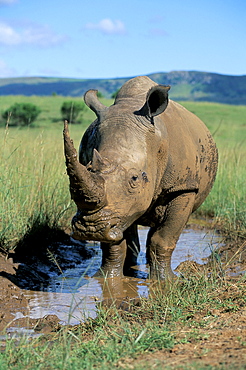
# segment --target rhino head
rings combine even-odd
[[[95,240],[110,243],[122,240],[124,231],[147,211],[157,189],[158,181],[158,154],[163,141],[160,134],[155,130],[154,117],[159,115],[167,108],[169,86],[157,85],[151,81],[153,86],[148,85],[150,80],[145,80],[146,86],[139,90],[139,86],[132,80],[125,84],[118,94],[114,104],[110,107],[105,106],[97,99],[97,90],[89,90],[84,97],[85,103],[96,113],[97,119],[87,130],[82,139],[80,147],[79,159],[69,135],[67,121],[64,126],[64,143],[67,171],[70,181],[70,189],[71,197],[77,205],[78,210],[72,221],[73,232],[72,236],[76,239],[83,240]]]

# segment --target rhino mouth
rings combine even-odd
[[[101,210],[95,213],[89,214],[88,213],[84,214],[80,211],[73,217],[72,224],[72,238],[79,240],[91,240],[105,242],[113,242],[120,241],[123,237],[123,231],[120,227],[120,220],[119,216],[110,214],[112,213],[104,210]]]

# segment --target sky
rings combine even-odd
[[[232,75],[246,75],[246,0],[74,0],[0,0],[0,78],[34,76],[80,78],[105,78],[130,77],[158,72],[183,71],[201,71]]]

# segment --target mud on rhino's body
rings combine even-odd
[[[125,83],[117,95],[114,105],[108,108],[99,103],[95,90],[88,91],[85,95],[85,102],[97,115],[96,121],[90,125],[82,138],[78,160],[65,122],[64,137],[67,170],[70,180],[70,189],[72,198],[77,205],[78,211],[73,220],[73,237],[82,240],[100,240],[103,254],[101,271],[109,277],[120,276],[131,266],[135,264],[139,249],[137,225],[150,226],[147,242],[147,253],[151,277],[165,278],[173,275],[170,265],[171,256],[180,235],[191,213],[199,207],[208,194],[214,181],[217,167],[217,150],[210,133],[200,119],[177,103],[168,99],[168,86],[158,85],[147,77],[137,77]]]

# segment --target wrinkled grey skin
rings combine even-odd
[[[72,220],[73,238],[80,240],[93,240],[100,241],[103,255],[101,273],[109,277],[121,276],[128,271],[131,266],[135,265],[139,249],[137,225],[150,226],[147,242],[147,256],[150,268],[150,277],[159,279],[172,278],[174,275],[170,267],[171,257],[179,237],[191,213],[198,208],[207,196],[213,184],[217,168],[217,149],[209,131],[200,119],[180,105],[168,99],[169,86],[158,85],[145,76],[131,79],[122,86],[112,106],[107,108],[98,101],[95,90],[89,90],[84,97],[86,104],[96,113],[97,118],[89,127],[82,138],[79,154],[79,162],[68,131],[68,126],[65,122],[64,137],[67,170],[70,180],[70,190],[72,198],[77,205],[78,211]]]

